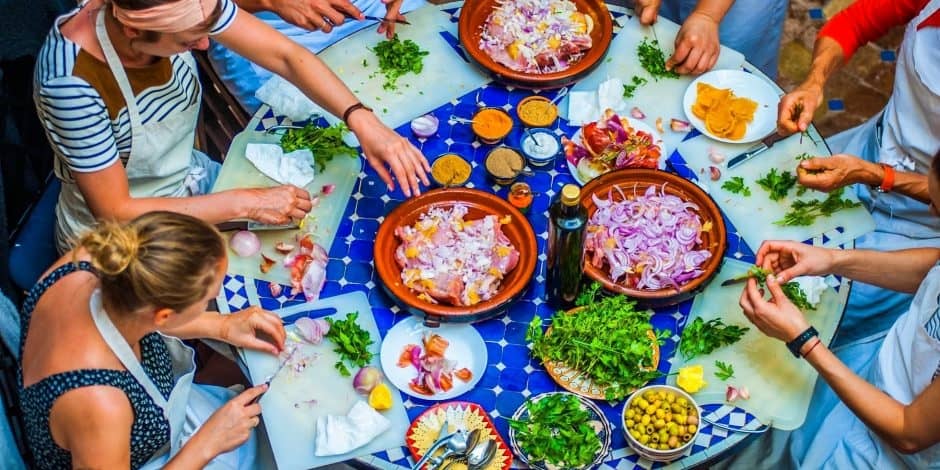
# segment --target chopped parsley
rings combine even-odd
[[[735,176],[724,182],[721,187],[726,190],[732,193],[736,194],[740,194],[746,197],[751,196],[751,192],[750,188],[746,185],[742,177],[738,176]]]
[[[633,76],[631,80],[632,84],[623,85],[623,98],[631,98],[634,96],[636,89],[646,84],[649,81],[645,78],[637,76]]]
[[[423,58],[430,52],[421,50],[417,43],[409,39],[401,41],[396,34],[393,38],[379,43],[372,50],[376,55],[379,61],[379,71],[385,75],[386,80],[382,87],[386,90],[397,90],[397,78],[408,73],[420,74],[423,69]]]
[[[791,188],[796,185],[797,179],[790,171],[785,171],[778,173],[776,168],[772,168],[768,174],[755,181],[764,189],[769,192],[769,196],[771,200],[778,201],[786,197]]]
[[[665,65],[666,57],[657,40],[653,39],[646,38],[638,45],[637,52],[641,66],[657,81],[661,78],[679,78],[679,74],[674,71],[667,70]]]

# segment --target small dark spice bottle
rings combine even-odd
[[[567,184],[553,199],[549,209],[549,230],[547,248],[546,275],[546,292],[548,304],[555,308],[566,309],[573,307],[577,296],[583,269],[585,230],[588,217],[585,209],[580,202],[580,188],[573,184]]]

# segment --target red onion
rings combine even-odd
[[[353,380],[353,385],[356,391],[361,394],[367,394],[379,384],[382,380],[382,373],[376,368],[372,366],[367,366],[360,369],[355,376]]]
[[[330,324],[326,321],[322,319],[312,319],[308,317],[302,317],[295,322],[294,324],[298,331],[298,333],[303,340],[313,345],[317,345],[321,342],[323,338],[330,330]]]
[[[418,117],[411,121],[411,129],[415,136],[419,138],[427,138],[433,135],[437,132],[439,125],[439,120],[435,115],[427,114],[422,116]]]
[[[230,247],[239,257],[250,257],[260,252],[261,246],[260,240],[256,234],[246,230],[242,230],[234,234],[230,240]]]

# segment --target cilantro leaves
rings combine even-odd
[[[824,200],[811,200],[807,201],[799,200],[794,201],[790,210],[785,214],[784,218],[774,222],[777,226],[810,226],[819,216],[829,216],[841,210],[860,206],[860,202],[854,202],[849,199],[843,199],[844,187],[830,192]]]
[[[787,193],[797,184],[797,178],[789,171],[785,171],[778,173],[776,168],[772,168],[765,176],[755,182],[771,194],[769,196],[771,200],[778,201],[786,197]]]
[[[718,370],[713,374],[722,381],[726,381],[734,377],[734,369],[731,364],[716,360],[714,363]]]
[[[510,427],[516,431],[516,438],[521,448],[527,455],[530,461],[548,463],[559,468],[582,468],[592,463],[601,447],[601,443],[596,431],[591,424],[592,416],[581,404],[577,397],[569,394],[551,394],[537,400],[528,400],[525,404],[529,416],[525,421],[508,419]]]
[[[732,344],[740,340],[749,329],[748,327],[741,327],[734,325],[726,325],[722,320],[715,318],[704,322],[701,317],[697,317],[683,329],[679,345],[679,351],[687,361],[699,355],[706,355],[723,346]]]
[[[423,69],[423,58],[430,52],[421,50],[417,43],[409,39],[400,41],[397,34],[393,38],[379,43],[372,49],[379,61],[379,70],[387,78],[382,87],[386,90],[397,90],[397,78],[410,72],[420,74]]]
[[[310,150],[313,154],[317,171],[322,173],[326,164],[339,155],[347,155],[357,159],[358,153],[356,149],[346,144],[342,139],[348,129],[344,124],[340,122],[332,126],[324,128],[316,126],[311,123],[300,129],[290,129],[281,137],[280,144],[286,153],[305,148]]]
[[[325,337],[335,344],[334,352],[338,352],[342,359],[333,364],[343,377],[352,375],[344,363],[345,361],[360,368],[370,364],[373,354],[369,351],[369,347],[373,342],[368,332],[361,328],[356,321],[359,312],[348,313],[347,319],[335,321],[331,317],[325,320],[330,324],[330,328]]]
[[[734,176],[724,182],[721,187],[726,190],[732,193],[736,194],[740,194],[746,197],[751,196],[751,192],[750,188],[746,185],[743,178],[739,176]]]
[[[667,70],[665,65],[666,59],[665,54],[657,40],[651,40],[645,37],[642,42],[638,45],[637,52],[641,66],[657,81],[661,78],[679,78],[679,74],[674,71]]]

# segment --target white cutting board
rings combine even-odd
[[[418,74],[409,73],[397,78],[397,90],[384,90],[385,76],[379,72],[378,58],[370,49],[386,38],[376,33],[374,28],[366,28],[319,53],[318,57],[327,64],[364,104],[368,105],[385,124],[394,129],[416,117],[427,113],[447,102],[489,82],[489,78],[475,67],[465,62],[438,32],[453,30],[447,14],[436,7],[424,7],[407,14],[407,19],[412,25],[397,25],[396,31],[400,40],[410,39],[417,43],[420,49],[430,53],[424,57],[422,73]],[[339,121],[336,117],[321,110],[330,122]]]
[[[305,345],[295,355],[319,353],[319,357],[301,373],[295,374],[286,367],[272,382],[269,390],[261,398],[262,415],[277,465],[280,470],[315,468],[400,446],[410,423],[399,393],[386,381],[392,393],[393,407],[381,413],[391,421],[391,427],[368,444],[345,454],[327,457],[315,457],[315,423],[319,416],[346,414],[357,400],[366,401],[366,397],[356,393],[352,385],[352,379],[358,369],[351,367],[352,377],[342,377],[333,365],[340,357],[332,350],[334,345],[326,338],[319,346]],[[324,309],[336,310],[332,318],[342,320],[351,312],[360,312],[356,322],[368,332],[374,341],[370,348],[374,355],[371,364],[381,370],[379,353],[381,338],[365,293],[354,292],[274,311],[283,318]],[[273,355],[252,351],[244,351],[253,384],[263,383],[277,368],[278,360]],[[302,404],[297,407],[293,404],[311,399],[318,400],[314,406]]]
[[[322,173],[317,173],[314,179],[306,188],[312,195],[318,195],[325,184],[336,184],[335,188],[329,196],[319,196],[319,203],[311,211],[304,224],[303,230],[312,233],[316,242],[329,251],[337,228],[340,223],[350,196],[357,182],[362,163],[358,156],[338,156],[328,163]],[[279,186],[277,182],[261,173],[244,155],[247,143],[263,143],[278,144],[281,136],[255,131],[243,131],[234,138],[224,161],[219,175],[213,188],[213,193],[229,189]],[[279,242],[295,243],[295,237],[301,230],[255,231],[262,243],[262,253],[276,261],[275,265],[267,274],[260,271],[261,258],[260,254],[249,257],[239,257],[229,249],[229,273],[290,285],[289,271],[283,267],[283,256],[274,250],[274,245]],[[236,232],[226,233],[227,240]]]
[[[798,163],[794,157],[804,152],[817,156],[829,156],[830,152],[813,128],[813,137],[817,143],[805,135],[800,143],[800,135],[794,135],[773,145],[769,150],[730,170],[726,168],[727,161],[750,148],[754,144],[734,144],[722,143],[701,135],[680,144],[678,151],[691,169],[695,172],[699,182],[715,200],[751,249],[756,252],[763,241],[778,239],[804,241],[826,234],[830,238],[826,246],[836,246],[854,239],[874,229],[874,222],[870,214],[863,206],[839,211],[829,217],[818,217],[811,226],[778,226],[773,223],[783,218],[795,199],[821,199],[827,197],[824,193],[810,190],[798,198],[794,188],[787,197],[779,201],[770,200],[768,192],[755,182],[775,167],[780,172],[787,170],[794,174]],[[751,197],[746,197],[731,193],[721,187],[724,182],[734,176],[741,176],[751,191]],[[722,164],[716,165],[708,157],[710,147],[728,157]],[[711,181],[708,170],[713,164],[721,169],[721,178],[717,181]],[[857,201],[853,188],[847,187],[842,197]]]
[[[654,128],[657,117],[663,118],[664,134],[664,144],[666,149],[674,149],[687,133],[672,132],[669,128],[670,118],[686,120],[685,114],[682,108],[682,98],[688,86],[696,76],[681,76],[677,79],[665,78],[656,81],[641,67],[636,51],[639,44],[647,37],[654,39],[652,29],[639,23],[638,17],[634,15],[631,19],[624,16],[618,19],[623,26],[621,30],[613,39],[607,53],[596,70],[572,87],[572,91],[596,91],[600,84],[610,78],[617,77],[625,84],[630,84],[633,76],[645,77],[649,82],[635,90],[634,97],[625,99],[630,108],[637,106],[647,115],[643,121]],[[661,17],[654,27],[667,60],[674,51],[675,37],[680,27],[676,24]],[[745,57],[735,50],[722,46],[718,61],[713,69],[740,69],[745,63]],[[560,107],[567,117],[568,101],[566,97]]]
[[[747,386],[750,392],[750,400],[737,400],[733,404],[751,413],[763,423],[784,430],[791,430],[800,426],[804,421],[818,374],[806,361],[794,358],[782,342],[764,335],[748,321],[739,305],[739,300],[745,284],[722,287],[721,281],[745,274],[751,265],[726,257],[721,270],[702,293],[696,296],[686,326],[699,316],[705,321],[718,317],[726,324],[751,327],[736,344],[720,348],[707,355],[694,357],[688,364],[704,366],[707,387],[692,396],[701,404],[724,403],[726,386]],[[832,338],[842,315],[842,296],[831,288],[824,292],[816,309],[804,312],[808,321],[819,331],[820,337],[827,345]],[[734,377],[725,382],[714,376],[716,359],[731,364],[734,369]],[[686,365],[685,359],[677,351],[670,373]],[[669,376],[669,384],[675,384],[676,376]]]

